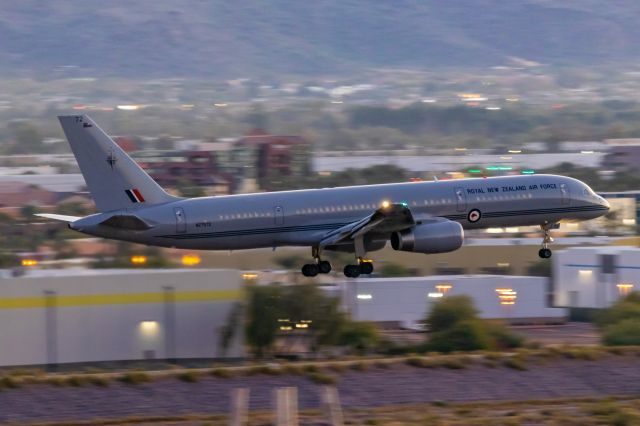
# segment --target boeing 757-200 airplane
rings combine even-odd
[[[321,256],[326,249],[355,253],[355,262],[343,268],[347,278],[372,273],[374,265],[366,259],[366,252],[382,249],[389,240],[395,250],[429,254],[454,251],[463,245],[464,229],[539,225],[544,234],[539,257],[550,258],[550,230],[557,228],[560,222],[589,220],[604,215],[609,209],[608,202],[596,194],[583,182],[567,177],[552,175],[529,175],[426,182],[414,182],[248,194],[185,199],[169,195],[146,173],[103,131],[86,114],[58,117],[99,212],[84,218],[43,213],[39,216],[68,222],[70,228],[90,235],[156,246],[209,250],[231,250],[286,246],[311,246],[314,262],[303,265],[302,272],[306,277],[330,272],[333,266]]]

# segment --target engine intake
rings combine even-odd
[[[443,253],[453,251],[458,249],[462,246],[464,239],[464,233],[463,228],[458,222],[448,221],[437,222],[419,225],[407,230],[392,233],[391,238],[391,244],[394,250],[423,253],[428,254]]]

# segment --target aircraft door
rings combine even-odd
[[[275,206],[274,209],[274,217],[275,225],[283,225],[284,223],[284,215],[282,206]]]
[[[466,197],[464,189],[459,187],[460,188],[455,188],[456,203],[457,209],[458,212],[462,212],[466,211]]]
[[[562,205],[569,205],[571,200],[570,195],[570,190],[568,185],[564,183],[560,185],[561,198],[562,202],[561,200]]]
[[[179,207],[176,207],[173,209],[174,211],[176,222],[176,232],[179,233],[185,233],[187,229],[186,218],[183,208]]]

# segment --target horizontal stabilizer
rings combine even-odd
[[[114,215],[99,224],[103,225],[108,226],[115,228],[133,230],[146,230],[152,228],[152,226],[137,216],[133,215]]]
[[[81,217],[65,215],[55,214],[51,214],[43,213],[41,214],[35,214],[35,216],[41,217],[49,219],[72,223],[78,220],[82,218]]]

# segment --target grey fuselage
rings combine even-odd
[[[609,210],[608,203],[582,182],[568,177],[552,175],[524,175],[487,178],[358,186],[182,199],[164,204],[145,206],[130,210],[101,213],[87,217],[73,223],[71,228],[91,235],[157,246],[209,250],[230,250],[285,246],[313,246],[318,244],[328,232],[368,216],[380,207],[383,202],[403,203],[410,209],[414,219],[439,217],[458,222],[466,229],[536,225],[561,222],[589,220],[603,215]],[[152,226],[146,230],[125,230],[99,224],[115,214],[134,214]],[[388,236],[378,236],[383,246]]]

